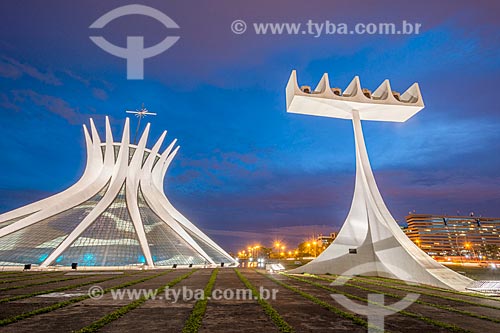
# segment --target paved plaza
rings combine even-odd
[[[500,331],[500,299],[451,291],[433,287],[409,285],[402,281],[375,277],[355,277],[339,286],[330,284],[337,278],[332,275],[303,275],[269,274],[265,271],[246,268],[222,268],[218,269],[188,269],[91,272],[87,271],[17,272],[0,272],[0,332],[61,332],[80,331],[125,332],[139,329],[143,332],[165,331],[172,332],[189,332],[197,330],[201,332],[275,332],[284,331],[307,332],[316,331],[367,332],[367,317],[359,315],[343,307],[332,298],[330,294],[340,294],[359,304],[367,305],[368,294],[384,294],[384,302],[389,307],[410,293],[420,294],[418,300],[401,312],[385,317],[385,330],[392,332],[491,332]],[[158,289],[158,294],[133,294],[129,291],[139,292]],[[207,295],[204,301],[200,293]]]

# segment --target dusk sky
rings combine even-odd
[[[83,172],[86,157],[82,127],[91,116],[104,137],[104,116],[109,114],[115,137],[120,136],[127,109],[139,109],[142,103],[158,116],[144,119],[151,122],[150,147],[164,130],[169,130],[165,146],[176,137],[182,147],[166,175],[165,190],[175,207],[230,252],[254,243],[283,239],[290,247],[314,233],[328,233],[340,229],[349,209],[354,186],[355,164],[353,131],[351,121],[285,113],[285,87],[291,71],[296,68],[300,85],[315,86],[324,72],[330,73],[330,84],[345,88],[356,74],[364,87],[374,90],[385,79],[390,79],[393,89],[402,92],[415,82],[419,82],[426,108],[405,123],[363,122],[369,156],[380,191],[393,215],[401,224],[410,210],[420,213],[500,216],[500,110],[497,102],[500,86],[500,5],[494,1],[233,1],[0,1],[0,133],[0,213],[60,192],[75,182]],[[392,22],[400,25],[402,21],[421,24],[420,33],[408,35],[257,35],[252,23],[305,23],[309,21],[347,24]],[[179,41],[162,54],[144,61],[144,80],[126,80],[126,61],[105,52],[88,38],[100,34],[115,45],[125,46],[127,36],[144,36],[146,46],[154,45],[168,36],[180,36]],[[103,14],[117,7],[137,2],[161,10],[179,25],[180,29],[168,29],[153,18],[139,15],[124,16],[97,30],[88,27]],[[245,21],[249,27],[243,35],[231,32],[231,23],[237,19]],[[138,123],[132,118],[132,129]]]

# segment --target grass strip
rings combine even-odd
[[[436,308],[465,315],[472,317],[489,321],[497,323],[500,323],[500,319],[493,318],[467,311],[454,308],[450,306],[442,305],[428,302],[417,299],[413,302],[415,303]],[[387,292],[374,289],[368,288],[354,284],[349,283],[345,283],[344,285],[356,288],[361,290],[383,294],[392,298],[398,299],[402,299],[405,297]],[[326,278],[312,274],[307,275],[312,278],[328,282],[332,282],[335,280]]]
[[[296,293],[318,305],[330,311],[354,322],[356,324],[368,328],[368,322],[358,316],[344,311],[311,295],[292,286],[276,279],[270,276],[260,272],[256,272],[266,277],[275,283],[291,291]],[[371,327],[380,332],[384,331],[378,327]]]
[[[0,292],[2,291],[6,291],[20,289],[28,287],[35,286],[43,285],[53,283],[66,281],[80,279],[85,278],[92,275],[85,275],[87,276],[67,277],[41,282],[29,283],[29,284],[13,286],[10,287],[0,288]]]
[[[197,332],[201,326],[202,320],[204,315],[206,311],[208,300],[211,296],[212,290],[215,283],[219,268],[216,268],[212,273],[208,282],[204,290],[204,297],[196,302],[191,313],[189,317],[186,321],[182,330],[182,333],[193,333]]]
[[[288,277],[314,286],[337,294],[341,294],[349,298],[361,301],[370,303],[381,307],[401,314],[410,317],[415,318],[422,321],[427,323],[438,327],[447,329],[453,332],[471,333],[472,331],[463,328],[456,325],[443,322],[424,316],[420,314],[411,312],[406,310],[399,310],[386,305],[368,300],[368,299],[351,294],[314,282],[288,274],[283,274]]]
[[[426,285],[419,284],[414,286],[416,287],[431,290],[444,292],[448,293],[453,294],[475,298],[480,298],[498,302],[500,302],[500,299],[488,296],[473,292],[467,292],[467,293],[454,290],[437,287]],[[379,281],[393,284],[404,285],[408,286],[408,283],[394,279],[379,277],[362,277],[357,277],[353,280],[356,280],[362,282],[366,280],[367,281],[379,280]]]
[[[50,269],[36,269],[40,267],[38,266],[33,266],[34,269],[28,270],[22,270],[24,269],[16,270],[8,270],[0,271],[0,276],[19,274],[47,274],[57,272],[64,272],[64,270]]]
[[[17,300],[38,296],[40,295],[63,291],[77,288],[92,284],[100,283],[111,280],[138,274],[142,272],[135,272],[132,273],[105,278],[105,279],[91,281],[83,283],[62,287],[46,290],[30,293],[31,294],[18,295],[6,298],[0,299],[0,304]]]
[[[246,277],[242,275],[238,269],[234,268],[235,272],[239,278],[243,283],[247,289],[251,290],[252,294],[266,313],[281,332],[295,332],[294,330],[280,315],[266,300],[262,299],[260,294],[256,288],[252,285]]]
[[[31,280],[35,278],[50,278],[62,275],[60,274],[54,274],[52,271],[52,275],[38,276],[22,277],[24,278],[19,279],[3,280],[0,281],[0,284],[4,284],[9,283],[26,281]]]
[[[57,273],[63,273],[60,271],[58,272],[52,271],[48,272],[33,272],[27,273],[23,272],[12,274],[7,274],[1,275],[1,272],[0,274],[0,278],[3,279],[16,279],[22,277],[32,277],[41,276]]]
[[[89,325],[75,332],[82,333],[97,332],[99,329],[123,316],[132,310],[138,307],[144,303],[152,297],[152,294],[147,296],[142,296],[138,299],[112,312],[101,318]],[[170,282],[167,285],[160,287],[155,294],[162,293],[166,290],[164,289],[170,288],[174,286],[181,281],[185,279],[195,272],[197,270],[193,270],[183,275],[178,277]]]
[[[353,280],[358,282],[370,284],[382,287],[386,287],[392,289],[409,292],[417,292],[423,295],[457,302],[465,304],[470,305],[500,310],[500,307],[492,305],[486,304],[481,304],[473,301],[461,299],[454,297],[441,295],[429,292],[417,291],[413,289],[406,288],[389,285],[385,283],[380,283],[366,279],[361,280],[354,278]],[[462,292],[461,295],[464,295]]]
[[[28,318],[41,314],[47,313],[67,306],[90,298],[90,295],[83,295],[68,300],[56,303],[49,306],[37,309],[17,315],[0,320],[0,327],[8,325],[19,321]],[[117,286],[105,289],[103,291],[101,294],[106,294],[112,290],[124,288],[129,286],[149,280],[168,273],[171,271],[167,271],[140,279],[124,283]],[[94,297],[98,295],[95,293]]]

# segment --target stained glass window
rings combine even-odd
[[[143,222],[150,249],[155,265],[160,266],[170,266],[174,264],[203,264],[208,262],[200,255],[170,227],[162,220],[157,216],[147,204],[140,190],[138,203],[141,217]]]
[[[32,214],[28,214],[26,215],[25,215],[15,218],[2,222],[0,222],[0,229],[7,226],[12,224]]]
[[[103,196],[105,189],[87,201],[70,209],[43,220],[17,231],[0,238],[0,265],[22,265],[28,263],[38,265],[42,263],[50,254],[67,236],[90,212],[95,207],[97,203]]]
[[[141,265],[146,263],[134,226],[127,207],[125,195],[125,183],[119,193],[113,202],[54,262],[53,265],[58,265],[67,266],[74,262],[78,263],[83,266],[116,266]]]
[[[215,263],[223,263],[221,262],[229,263],[233,262],[233,260],[222,253],[209,244],[199,237],[193,232],[187,228],[184,228],[188,234],[192,237],[205,252],[208,256],[210,256]]]

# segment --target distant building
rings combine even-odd
[[[408,225],[404,230],[408,237],[424,251],[428,254],[434,256],[465,256],[478,259],[499,259],[500,237],[500,218],[479,217],[471,216],[453,216],[418,214],[411,214],[405,217]]]

